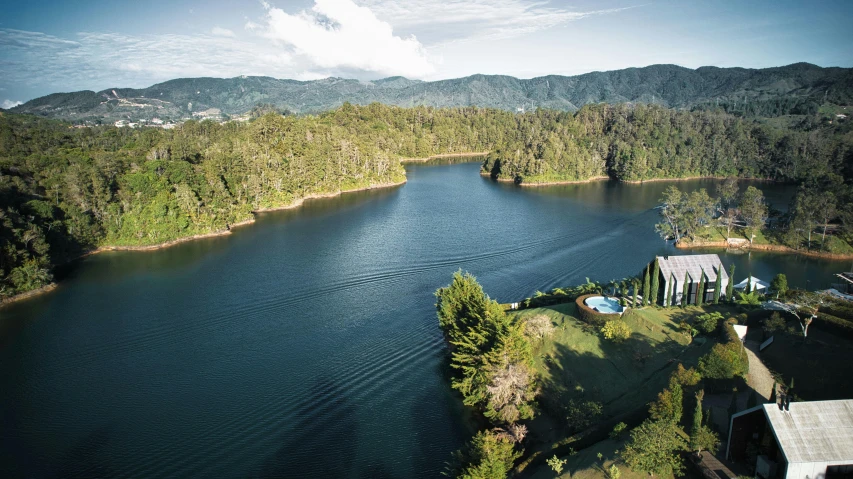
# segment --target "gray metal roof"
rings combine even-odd
[[[678,282],[682,282],[686,273],[690,275],[691,282],[699,282],[700,275],[703,270],[706,276],[706,281],[713,284],[716,280],[719,271],[723,280],[727,280],[728,276],[724,268],[720,271],[722,264],[721,260],[717,254],[702,254],[700,255],[658,256],[659,265],[664,278],[669,278],[672,274]]]
[[[841,462],[853,461],[853,400],[834,400],[828,401],[790,402],[789,411],[781,411],[776,404],[764,404],[764,410],[788,463]]]

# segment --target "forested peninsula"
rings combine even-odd
[[[144,247],[217,232],[252,219],[255,211],[291,206],[306,198],[405,182],[403,160],[438,155],[490,151],[482,171],[496,179],[525,184],[581,181],[604,176],[623,181],[704,176],[730,176],[803,182],[834,178],[846,185],[853,176],[853,137],[849,122],[828,122],[819,115],[802,117],[796,122],[751,120],[712,110],[677,111],[654,105],[587,105],[575,113],[540,110],[523,114],[473,107],[439,109],[428,107],[404,108],[380,105],[344,106],[318,115],[296,116],[271,113],[249,122],[187,121],[175,129],[96,127],[74,128],[65,122],[0,112],[0,296],[6,298],[50,284],[54,266],[100,248]]]

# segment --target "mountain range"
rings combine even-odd
[[[260,105],[298,113],[311,113],[335,108],[346,102],[361,104],[376,102],[407,107],[421,105],[440,107],[475,106],[512,110],[543,108],[573,111],[589,103],[618,103],[633,102],[654,103],[674,108],[719,108],[739,114],[765,116],[814,113],[822,104],[849,105],[853,96],[853,68],[824,67],[799,62],[789,66],[761,69],[703,67],[692,69],[671,65],[659,65],[569,76],[552,75],[528,79],[497,75],[474,75],[462,78],[427,82],[397,77],[371,81],[336,78],[302,81],[252,76],[229,78],[184,78],[171,80],[142,89],[112,88],[98,92],[88,91],[57,93],[34,99],[16,107],[10,111],[83,122],[164,119],[178,120],[191,117],[220,118],[244,114]]]

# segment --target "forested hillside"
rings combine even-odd
[[[244,114],[259,104],[267,104],[297,113],[319,112],[339,107],[345,102],[365,105],[373,102],[408,107],[420,105],[440,107],[476,106],[514,111],[518,108],[532,110],[536,108],[575,111],[587,104],[639,102],[684,109],[718,109],[744,116],[812,115],[824,104],[847,106],[853,104],[853,69],[820,67],[803,62],[778,68],[756,69],[703,67],[695,70],[673,65],[660,65],[570,76],[553,75],[529,79],[495,75],[475,75],[463,78],[426,82],[396,77],[373,81],[333,78],[311,81],[280,80],[268,77],[204,78],[175,79],[143,89],[112,88],[97,92],[58,93],[35,99],[13,109],[14,112],[35,114],[78,122],[89,121],[110,123],[120,119],[137,120],[154,118],[178,120],[215,108],[223,116]]]
[[[0,297],[34,289],[50,281],[53,266],[97,247],[151,245],[219,230],[251,218],[254,210],[287,206],[309,195],[318,195],[404,181],[404,172],[399,159],[454,152],[491,151],[483,169],[497,178],[527,183],[578,180],[604,175],[623,180],[713,175],[768,178],[797,181],[829,177],[837,173],[853,179],[853,137],[849,123],[801,125],[798,130],[783,129],[717,112],[678,112],[658,106],[586,106],[575,114],[542,110],[521,115],[500,110],[471,108],[438,109],[423,107],[409,109],[373,104],[365,107],[346,104],[339,109],[314,116],[287,116],[271,113],[249,123],[186,122],[176,129],[99,127],[74,129],[65,123],[31,116],[0,114]]]
[[[744,119],[720,112],[704,111],[688,112],[641,104],[637,105],[588,105],[575,114],[543,110],[515,117],[517,125],[509,131],[504,142],[496,146],[483,166],[484,172],[497,179],[528,183],[582,181],[592,177],[608,175],[623,182],[657,178],[679,178],[703,176],[732,176],[790,181],[800,181],[810,177],[821,177],[834,173],[853,177],[853,129],[850,122],[825,123],[808,118],[794,128],[781,128],[762,122]]]

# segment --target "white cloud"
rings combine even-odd
[[[6,99],[0,104],[0,108],[5,109],[9,109],[19,105],[23,103],[24,102],[18,101],[14,101]]]
[[[262,23],[247,22],[246,27],[291,49],[301,60],[313,67],[323,70],[352,70],[389,75],[402,75],[412,77],[423,77],[434,72],[434,67],[428,58],[425,48],[414,36],[404,37],[395,35],[389,23],[379,20],[369,8],[357,5],[351,0],[315,0],[312,9],[291,14],[268,4],[264,5],[267,11]]]
[[[508,38],[550,28],[590,16],[616,13],[633,7],[618,8],[587,11],[581,11],[549,6],[547,1],[514,0],[407,0],[403,2],[392,0],[360,0],[362,4],[379,13],[381,18],[392,23],[397,27],[410,31],[429,31],[438,28],[440,38],[436,43],[445,43],[449,40],[494,38]]]
[[[211,35],[212,34],[216,36],[228,37],[232,38],[236,37],[235,33],[229,29],[223,28],[216,26],[218,27],[214,27],[211,31]]]

